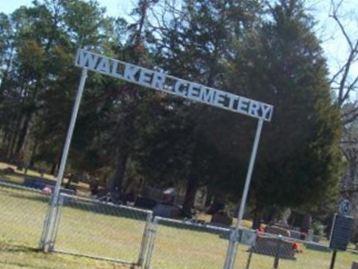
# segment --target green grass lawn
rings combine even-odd
[[[145,220],[145,214],[97,204],[71,199],[64,202],[55,250],[126,260],[132,262],[137,262]],[[43,223],[48,207],[49,197],[39,193],[0,186],[0,268],[129,268],[103,261],[70,255],[50,254],[44,254],[36,250],[40,239]],[[166,225],[159,225],[156,240],[152,264],[153,269],[218,269],[223,267],[228,242],[225,238],[217,234],[180,228]],[[281,260],[279,269],[329,269],[330,253],[303,249],[303,253],[297,254],[297,261]],[[350,252],[338,253],[335,269],[349,269],[353,261],[358,260],[358,255]],[[250,269],[271,269],[273,264],[273,257],[254,254]],[[244,269],[248,258],[247,246],[240,245],[235,269]]]
[[[132,262],[136,262],[138,258],[141,241],[145,223],[145,214],[138,212],[127,212],[119,208],[81,202],[78,200],[71,199],[65,201],[64,207],[62,207],[60,223],[57,237],[55,249],[58,250],[124,260]],[[0,240],[29,247],[34,247],[38,246],[41,235],[44,220],[48,207],[49,197],[39,193],[20,190],[4,187],[0,187],[0,208],[1,212],[0,217]]]
[[[47,254],[32,248],[3,243],[0,244],[0,268],[5,269],[85,269],[129,269],[133,267],[127,265],[111,263],[105,261],[69,255],[63,255],[55,253]]]
[[[158,231],[152,263],[154,269],[159,269],[169,268],[174,269],[193,268],[198,269],[219,268],[223,268],[228,241],[214,234],[176,228],[165,226],[161,226]],[[328,269],[330,264],[331,252],[316,251],[303,248],[303,252],[296,255],[297,260],[280,260],[279,267],[281,269]],[[273,269],[274,258],[269,256],[253,254],[250,265],[250,269]],[[350,252],[338,252],[335,269],[350,269],[352,262],[358,260],[358,254],[354,254]],[[245,269],[248,257],[248,246],[243,245],[239,245],[239,250],[237,254],[235,269]]]
[[[127,260],[126,261],[136,262],[139,256],[139,251],[145,226],[146,214],[144,213],[126,210],[120,208],[88,203],[83,203],[72,199],[69,201],[65,202],[65,207],[63,208],[56,243],[56,249],[67,251],[78,252],[86,254]]]

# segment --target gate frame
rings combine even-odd
[[[129,206],[113,204],[114,203],[108,203],[84,197],[77,197],[77,196],[64,193],[60,193],[59,197],[59,203],[56,209],[55,224],[55,228],[53,229],[48,242],[46,242],[44,236],[46,235],[43,231],[40,244],[41,249],[46,246],[47,252],[55,252],[59,253],[86,257],[93,258],[106,261],[139,266],[143,266],[144,262],[146,261],[148,246],[150,243],[150,235],[151,227],[153,216],[153,212],[149,210],[137,208],[133,208]],[[108,206],[113,208],[129,210],[135,212],[141,212],[142,214],[146,214],[144,228],[142,232],[142,237],[140,241],[140,245],[138,255],[137,260],[129,261],[118,258],[114,258],[102,256],[98,256],[89,254],[81,253],[69,250],[61,249],[56,249],[55,245],[59,228],[61,224],[62,213],[61,209],[63,205],[66,198],[74,200],[80,202],[89,202],[96,205]],[[45,229],[49,224],[48,218],[45,218],[44,225]],[[49,206],[49,210],[51,209]]]
[[[40,248],[45,252],[51,252],[54,247],[52,243],[56,230],[57,220],[61,187],[68,156],[70,146],[83,93],[88,74],[88,69],[102,74],[114,76],[115,75],[109,72],[110,68],[103,63],[98,71],[94,67],[90,68],[85,66],[81,66],[78,61],[80,55],[86,50],[79,49],[77,53],[75,65],[82,67],[82,73],[73,108],[70,122],[66,137],[66,139],[61,158],[59,171],[56,180],[55,188],[51,198],[51,202],[50,207],[43,230],[42,241],[40,244]],[[267,105],[272,109],[268,118],[264,118],[263,111],[261,117],[251,115],[238,110],[237,112],[249,116],[258,118],[258,122],[254,141],[246,176],[245,183],[239,210],[235,229],[238,231],[240,229],[247,202],[247,198],[250,186],[260,138],[264,121],[270,121],[272,116],[273,106]],[[237,245],[236,240],[228,249],[227,259],[231,259],[226,262],[226,269],[231,269],[235,261],[235,257],[233,255],[237,250]],[[117,78],[157,90],[161,90],[168,93],[167,91],[155,87],[151,87],[141,81],[137,81],[131,80],[127,77],[121,77],[115,76]],[[119,63],[126,65],[130,67],[137,67],[141,70],[148,70],[141,67],[105,57],[97,54],[91,53],[99,57],[117,62],[117,68]],[[206,102],[202,100],[201,102],[228,110],[233,111],[233,109],[226,108],[217,101]],[[172,79],[176,79],[181,83],[190,83],[190,82],[170,76],[166,76]],[[228,93],[210,88],[207,89],[224,93],[229,94],[233,97],[245,98]],[[196,99],[183,95],[179,96],[196,101],[201,101]],[[246,98],[244,99],[255,102],[259,102]],[[169,92],[170,93],[176,95],[179,93]],[[110,65],[108,61],[106,65]],[[234,247],[234,251],[230,249]],[[239,110],[239,104],[237,106]],[[203,85],[195,84],[201,86]]]

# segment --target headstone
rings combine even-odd
[[[358,262],[353,262],[352,265],[351,269],[358,269]]]
[[[292,242],[289,242],[285,240],[283,240],[277,237],[277,238],[268,237],[259,235],[256,239],[256,241],[254,245],[250,250],[251,251],[259,254],[271,256],[275,257],[276,256],[281,259],[296,259],[295,256],[295,250],[294,250]]]
[[[284,228],[274,225],[272,226],[267,226],[265,232],[271,234],[279,235],[287,237],[290,237],[290,231],[288,229]]]
[[[332,227],[330,244],[330,248],[334,250],[340,250],[345,251],[349,242],[350,241],[353,230],[354,219],[353,218],[349,216],[345,216],[336,214],[334,218],[333,227]]]
[[[233,222],[233,218],[227,215],[227,213],[223,211],[216,212],[218,213],[213,214],[211,221],[212,224],[223,226],[231,226]]]

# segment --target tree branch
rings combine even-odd
[[[353,50],[353,43],[346,31],[345,28],[342,23],[338,16],[338,11],[343,2],[343,0],[342,0],[337,4],[339,5],[335,5],[334,0],[331,0],[332,12],[333,13],[329,16],[331,17],[336,21],[341,31],[350,47],[351,50]]]

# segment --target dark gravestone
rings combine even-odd
[[[220,211],[215,213],[214,213],[211,220],[211,223],[216,225],[223,226],[231,226],[233,222],[233,218],[227,215],[228,214],[222,211]]]
[[[358,263],[357,262],[353,262],[352,265],[351,269],[358,269]]]
[[[23,185],[26,187],[30,188],[37,189],[41,190],[47,186],[49,186],[53,187],[55,183],[54,181],[51,182],[47,180],[39,178],[31,177],[25,177]]]
[[[295,252],[292,243],[284,240],[280,238],[274,238],[261,236],[259,235],[256,240],[255,245],[249,250],[255,253],[271,256],[275,257],[276,256],[281,259],[290,259],[295,260]]]
[[[145,197],[137,197],[137,198],[135,202],[134,206],[137,207],[145,209],[153,209],[157,204],[157,202],[153,199]]]
[[[279,236],[290,237],[290,232],[286,229],[275,225],[273,226],[267,226],[265,232],[269,234],[266,235],[262,234],[258,234],[255,244],[251,249],[252,252],[260,254],[267,255],[283,259],[295,259],[295,250],[292,242],[283,239]]]
[[[333,226],[332,228],[330,244],[330,248],[334,250],[340,250],[345,251],[350,240],[353,230],[354,219],[352,217],[348,216],[338,215],[336,214],[334,218]]]

